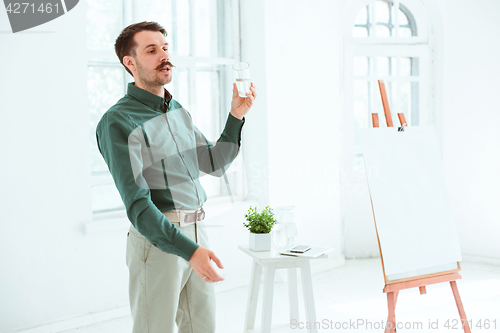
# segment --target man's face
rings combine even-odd
[[[135,34],[134,38],[137,44],[136,51],[135,49],[136,55],[134,56],[136,71],[135,79],[140,81],[149,86],[162,86],[172,81],[172,69],[173,65],[170,62],[170,55],[168,51],[168,44],[161,32],[147,31],[142,31]]]

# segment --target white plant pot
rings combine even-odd
[[[270,251],[271,249],[271,243],[272,239],[271,237],[271,233],[261,234],[250,233],[249,236],[249,246],[250,250],[255,251]]]

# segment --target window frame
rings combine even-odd
[[[226,118],[229,114],[232,91],[227,91],[226,87],[230,79],[230,66],[241,59],[239,29],[239,0],[216,0],[211,4],[215,4],[211,10],[217,12],[217,17],[225,16],[223,20],[212,20],[210,24],[216,24],[217,40],[225,40],[224,44],[218,41],[216,54],[220,54],[230,39],[232,53],[224,57],[210,57],[196,56],[196,27],[195,10],[190,10],[189,30],[190,44],[189,56],[176,56],[177,35],[175,32],[177,21],[172,19],[172,32],[167,31],[171,37],[171,53],[174,63],[178,69],[187,70],[188,90],[188,101],[180,101],[190,113],[196,112],[197,91],[196,86],[196,74],[200,71],[217,71],[219,79],[219,110],[211,110],[219,113],[214,116],[216,132],[220,133],[224,126]],[[241,152],[227,172],[228,176],[235,179],[235,187],[240,189],[236,194],[232,188],[232,198],[230,198],[224,185],[225,181],[224,177],[218,178],[224,184],[220,186],[219,195],[210,197],[215,203],[227,203],[234,200],[242,200],[246,189]],[[104,67],[121,68],[124,74],[123,89],[125,95],[128,83],[133,81],[133,77],[125,70],[116,57],[113,46],[110,44],[110,49],[105,51],[87,50],[87,67]],[[123,28],[138,21],[136,8],[138,0],[122,0],[122,16]],[[102,185],[115,185],[109,171],[91,171],[91,187]],[[125,215],[125,209],[123,205],[119,208],[92,211],[95,221]],[[169,89],[174,97],[179,96],[179,85],[172,85]],[[189,8],[194,8],[196,0],[189,0]],[[172,0],[172,6],[174,9],[178,0]],[[210,140],[216,140],[217,138],[206,137]],[[210,64],[203,67],[199,64]],[[231,25],[231,30],[225,27]]]

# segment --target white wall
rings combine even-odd
[[[58,19],[28,31],[11,34],[5,10],[0,10],[0,61],[2,65],[0,87],[0,111],[2,116],[1,181],[0,203],[1,207],[0,258],[2,269],[0,276],[0,331],[3,332],[112,308],[127,302],[127,272],[123,255],[125,236],[116,234],[84,235],[82,224],[91,220],[91,212],[87,97],[86,88],[85,3],[80,2],[74,9]]]
[[[443,114],[444,134],[444,160],[451,203],[455,216],[463,254],[468,255],[500,259],[500,248],[498,238],[500,231],[500,133],[495,127],[500,121],[500,109],[498,99],[500,88],[500,39],[498,23],[500,19],[500,2],[496,0],[484,0],[471,2],[464,0],[447,0],[442,3],[444,34],[444,88],[443,92],[444,102]]]

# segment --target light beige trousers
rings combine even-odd
[[[133,319],[133,333],[174,333],[174,322],[178,325],[178,333],[215,333],[215,297],[213,284],[204,282],[192,269],[188,262],[181,257],[163,252],[153,245],[132,226],[128,232],[126,260],[129,271],[129,296],[131,311]],[[204,247],[208,247],[206,231],[201,222],[196,227],[194,224],[180,228],[179,223],[173,223],[182,233]]]

